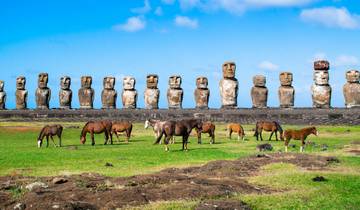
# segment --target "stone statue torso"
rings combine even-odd
[[[94,90],[91,88],[80,88],[78,94],[79,96],[80,108],[93,108]]]
[[[130,109],[136,108],[137,95],[137,91],[135,90],[123,90],[122,96],[123,108],[132,108]]]
[[[49,107],[49,103],[51,95],[51,90],[48,88],[37,88],[36,93],[36,100],[37,108],[42,109],[48,109]]]
[[[169,108],[182,108],[183,92],[183,90],[181,89],[173,89],[169,88],[167,94],[168,104]]]
[[[311,87],[312,92],[313,106],[315,108],[328,108],[330,107],[331,95],[331,87],[327,85],[317,85],[313,84]]]
[[[220,89],[221,101],[223,106],[237,106],[237,97],[238,87],[238,83],[237,79],[221,79],[220,82]]]
[[[155,89],[147,88],[144,92],[145,108],[148,109],[158,109],[158,103],[160,94],[160,90],[159,89]]]
[[[295,89],[291,86],[280,86],[278,91],[279,95],[280,107],[284,108],[293,107],[294,105],[294,101]]]
[[[343,87],[344,96],[345,100],[345,105],[347,108],[356,107],[360,107],[360,83],[346,83]]]

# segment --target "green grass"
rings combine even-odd
[[[89,172],[98,173],[109,176],[127,176],[155,172],[168,167],[184,167],[203,164],[211,160],[240,158],[258,153],[255,148],[258,143],[252,135],[252,125],[245,125],[246,141],[237,141],[235,134],[231,140],[226,139],[225,124],[217,124],[216,131],[216,144],[210,146],[207,134],[203,136],[203,144],[198,146],[196,137],[191,136],[188,153],[181,151],[181,139],[177,136],[175,145],[170,145],[170,152],[165,152],[163,145],[153,145],[154,137],[151,129],[144,130],[143,124],[135,124],[132,137],[129,144],[124,143],[124,136],[121,137],[121,143],[117,142],[113,145],[103,145],[104,138],[102,134],[95,136],[96,145],[91,147],[89,135],[85,145],[81,145],[79,140],[80,128],[67,128],[68,126],[80,126],[84,123],[62,123],[65,127],[63,135],[63,147],[55,148],[50,140],[48,147],[37,148],[36,139],[43,123],[14,123],[0,122],[0,175],[48,176]],[[305,149],[306,153],[337,156],[341,162],[332,167],[330,171],[307,171],[288,164],[273,164],[264,167],[260,176],[250,177],[249,181],[256,184],[265,185],[280,191],[267,195],[236,195],[235,197],[245,201],[256,209],[356,209],[360,204],[360,158],[344,151],[344,147],[354,141],[360,141],[360,126],[318,126],[319,137],[309,136],[308,140],[315,142],[317,146],[308,145]],[[147,209],[192,209],[198,201],[187,201],[159,202],[140,207]],[[284,143],[280,141],[271,141],[275,152],[284,150]],[[316,175],[324,175],[329,181],[321,183],[315,183],[310,180]],[[300,141],[291,141],[290,144],[296,144],[296,148],[289,148],[289,152],[299,152]],[[31,126],[31,129],[16,130],[15,126]],[[321,144],[329,145],[328,150],[321,152]],[[104,167],[107,162],[112,163],[114,167]],[[286,128],[299,128],[302,126],[282,126]],[[264,133],[264,139],[268,138],[270,134]],[[14,196],[18,195],[18,191],[14,191]],[[57,137],[54,142],[58,142]],[[261,143],[267,143],[267,140]]]

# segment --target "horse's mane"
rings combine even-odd
[[[40,132],[38,138],[38,140],[40,140],[43,134],[46,127],[48,127],[48,125],[47,125],[43,127]]]
[[[86,126],[87,127],[89,123],[93,123],[93,121],[88,121],[83,127],[81,134],[81,138],[84,134]]]

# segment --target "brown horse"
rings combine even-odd
[[[287,153],[289,141],[292,139],[297,140],[301,140],[301,143],[300,152],[303,152],[304,150],[305,141],[308,135],[313,134],[316,136],[318,136],[318,132],[316,128],[317,127],[309,127],[299,130],[293,130],[291,129],[285,130],[284,134],[285,142],[285,150]]]
[[[215,143],[215,126],[212,122],[208,121],[207,122],[203,122],[202,127],[202,128],[200,131],[196,126],[195,129],[197,133],[198,140],[198,144],[199,144],[203,143],[201,141],[201,133],[208,133],[211,138],[210,143],[211,144]]]
[[[182,136],[182,150],[188,150],[187,143],[188,145],[188,139],[190,135],[193,128],[198,128],[200,132],[202,128],[202,124],[201,120],[197,119],[188,119],[190,120],[170,121],[166,121],[162,127],[162,131],[160,135],[154,144],[158,144],[160,141],[163,135],[165,135],[165,142],[164,140],[165,146],[165,151],[169,151],[168,144],[170,140],[173,136]]]
[[[164,121],[153,119],[147,119],[145,122],[144,127],[146,130],[149,126],[153,127],[154,135],[155,136],[155,140],[161,135],[163,126],[166,121]],[[172,137],[171,142],[173,145],[175,142],[175,137]],[[161,140],[160,139],[159,144],[161,144]]]
[[[236,132],[238,135],[238,140],[240,140],[240,137],[243,141],[245,136],[245,135],[243,127],[242,128],[241,124],[237,123],[231,123],[227,125],[228,137],[230,140],[231,138],[231,136],[233,132]]]
[[[109,137],[110,135],[111,140],[111,144],[112,142],[111,129],[112,125],[111,121],[107,121],[106,120],[102,121],[90,121],[85,124],[82,130],[80,138],[80,141],[83,145],[86,141],[86,134],[89,133],[91,134],[92,144],[94,147],[95,143],[94,138],[94,134],[104,133],[105,135],[105,139],[104,143],[106,146]]]
[[[270,142],[271,140],[271,138],[274,133],[275,133],[276,141],[278,141],[277,132],[281,133],[280,134],[280,139],[283,140],[283,130],[279,123],[275,121],[259,121],[261,122],[257,122],[256,125],[254,136],[256,136],[256,140],[258,140],[258,136],[260,135],[261,142],[262,140],[263,142],[262,133],[263,129],[265,131],[271,132],[269,139]]]
[[[111,134],[111,145],[112,143],[112,137],[113,133],[115,133],[118,140],[119,140],[119,135],[117,135],[121,132],[125,132],[126,134],[126,141],[128,144],[131,135],[133,124],[127,121],[122,121],[120,122],[114,122],[112,123]]]
[[[61,125],[57,124],[53,125],[47,125],[43,127],[39,134],[37,143],[39,148],[43,145],[42,144],[44,137],[46,137],[47,143],[47,148],[49,144],[49,137],[50,137],[55,147],[57,147],[57,146],[54,141],[53,136],[57,135],[59,139],[59,144],[60,148],[62,146],[61,141],[61,137],[63,129],[63,128]]]

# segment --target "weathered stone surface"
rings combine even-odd
[[[169,87],[167,93],[168,105],[169,109],[182,109],[183,93],[183,91],[181,87],[181,77],[178,75],[174,75],[169,77]]]
[[[147,86],[144,92],[144,96],[145,108],[148,109],[156,109],[160,108],[158,106],[160,94],[160,90],[158,88],[158,75],[154,74],[151,74],[147,75],[146,81]]]
[[[253,81],[254,87],[252,87],[251,92],[251,96],[252,100],[253,108],[267,108],[268,89],[266,87],[266,80],[265,76],[261,75],[257,75],[253,77]]]
[[[48,81],[48,74],[46,73],[40,73],[38,76],[38,87],[36,90],[35,97],[36,95],[36,101],[37,109],[49,109],[49,104],[51,97],[51,90],[47,87]]]
[[[360,82],[359,84],[360,76],[360,72],[356,70],[351,70],[346,72],[346,76],[347,82],[343,87],[343,91],[345,100],[345,105],[347,108],[360,107]]]
[[[43,188],[48,188],[48,185],[42,182],[36,182],[29,184],[24,187],[29,191],[32,191],[36,189]]]
[[[280,73],[279,77],[281,85],[279,88],[278,92],[279,96],[280,106],[282,108],[290,108],[294,107],[295,90],[292,85],[293,78],[293,74],[290,72],[284,72]]]
[[[128,109],[135,109],[137,106],[137,92],[135,88],[135,85],[136,81],[134,77],[126,76],[123,80],[123,85],[122,100],[123,108]]]
[[[16,109],[27,109],[27,100],[28,92],[25,88],[26,84],[26,78],[22,76],[18,76],[16,80],[16,90],[15,94],[16,98]]]
[[[314,83],[311,87],[313,106],[315,108],[330,108],[331,106],[331,92],[332,90],[329,84],[329,76],[328,71],[330,67],[329,62],[325,61],[315,61],[314,64]]]
[[[95,95],[95,93],[94,89],[91,88],[92,82],[92,77],[90,76],[82,76],[81,79],[81,87],[78,92],[79,101],[80,105],[80,109],[92,109],[93,107],[93,103]]]
[[[209,108],[208,105],[210,93],[210,91],[208,88],[208,79],[205,77],[198,77],[196,80],[196,85],[197,87],[194,92],[195,100],[196,104],[196,108],[203,109],[207,109]]]
[[[0,110],[1,110],[5,109],[6,101],[6,92],[4,90],[4,81],[0,80]]]
[[[314,64],[314,70],[326,70],[326,71],[330,69],[330,63],[328,61],[324,60],[317,60],[319,61],[315,61]]]
[[[101,96],[102,106],[103,109],[115,109],[116,107],[117,91],[113,88],[115,88],[115,77],[110,76],[103,78],[103,88]]]
[[[236,78],[235,79],[236,66],[234,62],[225,62],[222,66],[223,78],[221,79],[219,84],[222,107],[223,108],[236,108],[237,106],[238,86],[238,82]]]
[[[60,86],[61,88],[59,92],[59,99],[60,109],[71,109],[72,97],[72,90],[70,89],[71,83],[71,78],[67,76],[62,76],[60,80]]]

